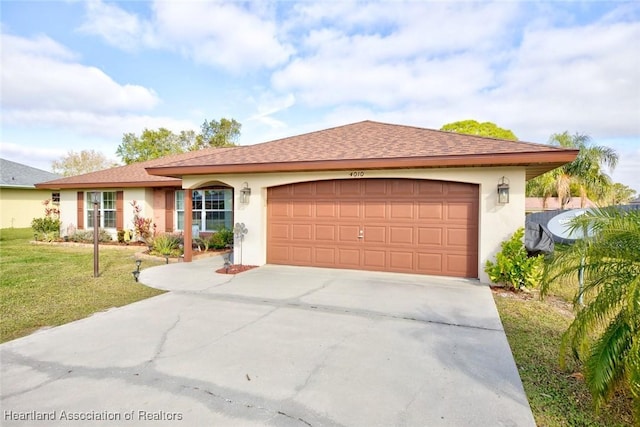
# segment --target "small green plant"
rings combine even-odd
[[[180,255],[180,247],[181,241],[180,236],[176,235],[168,234],[159,234],[154,238],[153,242],[152,253],[159,254],[163,256],[176,256]]]
[[[491,281],[498,284],[503,284],[508,288],[520,290],[524,287],[533,287],[538,286],[543,274],[544,260],[544,256],[540,255],[533,257],[529,257],[523,243],[524,229],[521,227],[512,235],[510,239],[502,242],[501,247],[502,251],[497,254],[495,263],[491,261],[486,262],[484,271],[488,274]]]
[[[225,249],[233,245],[234,237],[233,231],[225,227],[219,227],[216,231],[209,239],[209,245],[214,249]]]
[[[45,207],[45,216],[42,218],[34,218],[31,223],[31,226],[34,233],[34,237],[36,241],[40,240],[49,242],[58,240],[60,237],[61,220],[59,218],[60,211],[55,207],[49,207],[51,200],[46,200],[42,202]]]

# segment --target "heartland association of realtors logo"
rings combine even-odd
[[[3,421],[179,421],[183,420],[183,414],[179,412],[135,410],[125,411],[69,411],[65,410],[55,411],[39,411],[35,410],[27,411],[21,411],[3,410]]]

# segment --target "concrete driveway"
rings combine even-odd
[[[172,292],[0,345],[2,425],[12,426],[121,426],[259,426],[534,426],[534,421],[488,287],[472,281],[411,275],[275,266],[266,266],[233,276],[213,273],[222,263],[217,257],[191,263],[167,265],[144,270],[140,281]]]

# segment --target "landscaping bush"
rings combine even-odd
[[[540,255],[533,257],[529,257],[523,243],[524,230],[521,226],[509,239],[501,243],[502,250],[496,256],[496,262],[487,261],[484,271],[488,274],[491,281],[498,284],[503,284],[508,288],[519,290],[524,287],[534,287],[539,285],[542,277],[544,264],[544,256]]]
[[[72,242],[89,243],[93,243],[94,235],[92,230],[83,231],[79,230],[71,235],[67,236],[67,240]],[[113,240],[111,234],[104,230],[100,228],[98,238],[99,242],[109,242]]]
[[[153,239],[152,254],[158,254],[164,256],[177,256],[181,255],[181,251],[180,247],[181,243],[181,238],[179,235],[167,234],[159,234]]]
[[[234,236],[233,231],[225,227],[221,227],[213,233],[209,239],[209,246],[215,249],[225,249],[233,245]]]
[[[54,241],[59,239],[60,235],[61,220],[56,218],[50,217],[45,217],[43,218],[34,218],[31,223],[31,227],[34,233],[34,237],[36,241]]]

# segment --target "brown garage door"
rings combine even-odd
[[[306,182],[269,188],[267,205],[268,215],[268,234],[267,263],[277,264],[402,272],[476,278],[478,274],[477,260],[478,236],[478,186],[471,184],[425,180],[397,179],[360,179]]]

